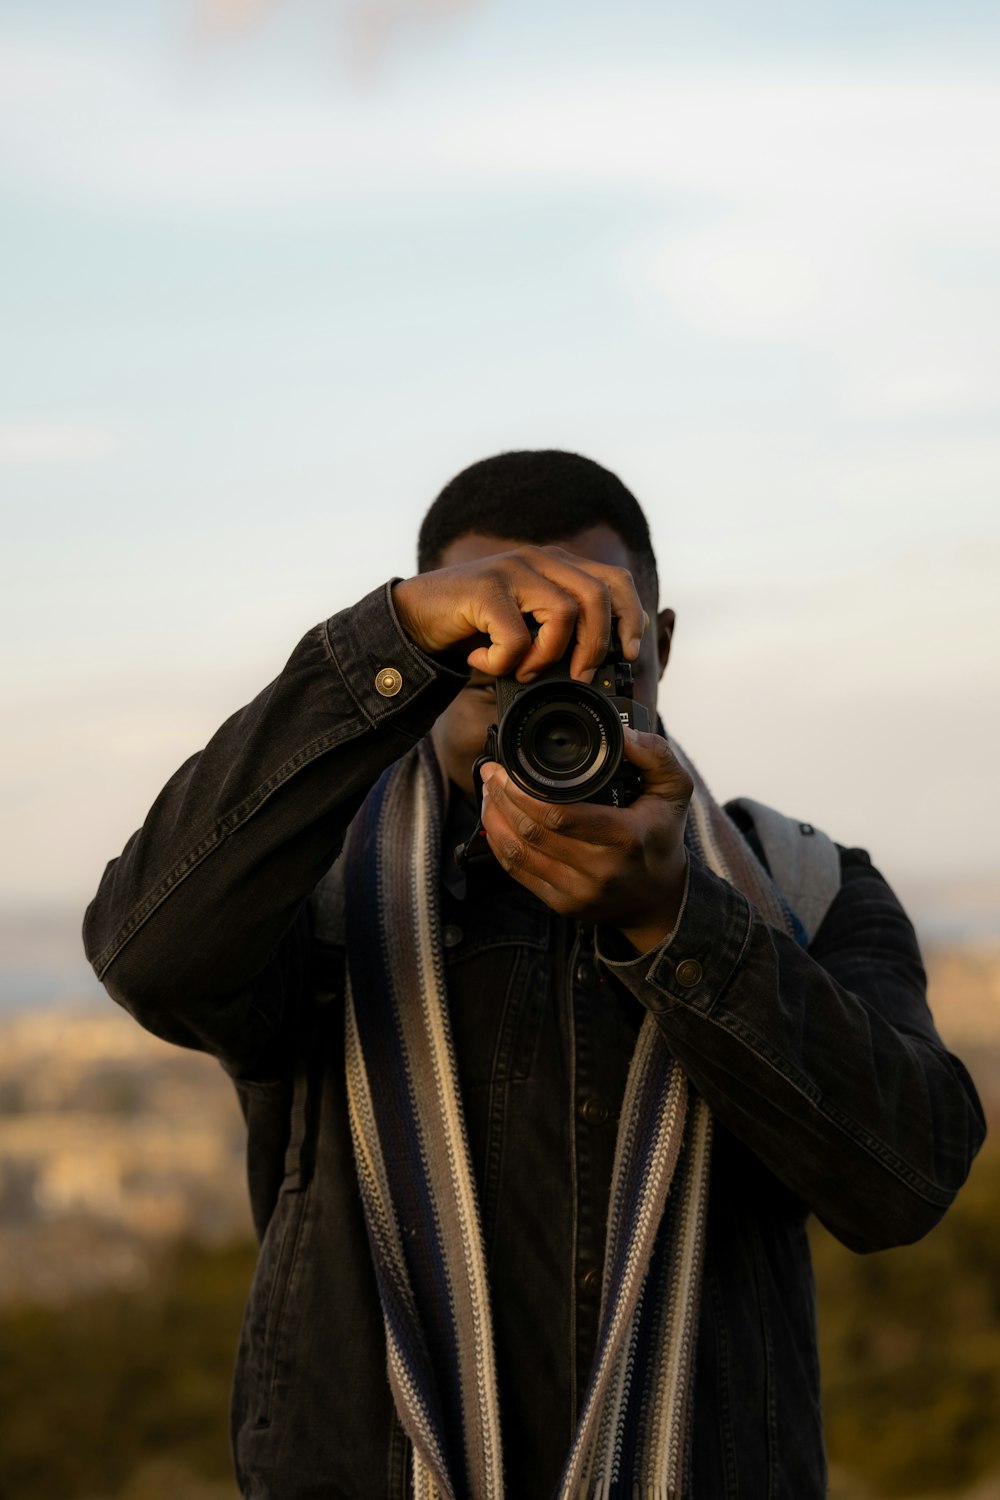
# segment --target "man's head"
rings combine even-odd
[[[447,484],[428,510],[418,534],[418,567],[421,572],[483,558],[526,543],[558,545],[583,557],[630,570],[651,623],[634,666],[635,696],[655,717],[658,681],[666,665],[674,619],[672,610],[658,611],[658,577],[647,521],[636,499],[616,476],[587,458],[555,450],[508,452],[472,465]],[[471,794],[471,764],[482,749],[487,729],[497,715],[493,679],[474,671],[468,684],[439,719],[433,733],[438,755],[451,781]]]
[[[446,485],[425,515],[418,537],[418,570],[424,572],[440,566],[450,544],[469,533],[525,543],[546,544],[576,536],[596,526],[610,527],[624,543],[631,560],[630,568],[644,606],[653,618],[658,600],[657,569],[646,518],[636,499],[616,475],[586,457],[557,450],[530,450],[504,453],[468,466]]]

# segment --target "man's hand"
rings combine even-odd
[[[538,800],[523,792],[495,762],[487,763],[483,771],[485,791],[482,818],[491,848],[506,871],[558,913],[618,928],[639,953],[657,947],[675,926],[683,896],[686,862],[683,836],[693,784],[662,736],[625,729],[625,755],[642,773],[643,793],[632,805],[623,809],[586,803],[556,804]]]
[[[429,653],[442,652],[468,642],[467,664],[494,677],[515,673],[521,682],[529,680],[541,669],[558,661],[575,638],[570,674],[585,681],[607,654],[612,616],[616,616],[623,652],[627,660],[635,660],[648,619],[641,605],[630,573],[626,569],[602,564],[559,547],[526,545],[493,556],[416,575],[393,586],[393,603],[402,627],[416,644]],[[529,612],[540,626],[533,641],[524,617]]]

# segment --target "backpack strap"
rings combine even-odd
[[[837,847],[827,835],[813,825],[785,815],[753,799],[738,798],[726,804],[727,811],[735,807],[743,812],[750,821],[763,849],[770,872],[780,892],[801,922],[811,943],[840,887],[841,881],[840,859]]]

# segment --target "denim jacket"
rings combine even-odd
[[[670,941],[643,957],[624,956],[610,935],[556,916],[500,872],[471,876],[468,892],[442,892],[449,1004],[491,1278],[507,1491],[516,1500],[549,1500],[572,1435],[594,1347],[606,1211],[617,1120],[636,1029],[649,1012],[715,1117],[715,1135],[686,1500],[819,1500],[826,1486],[807,1219],[812,1212],[847,1246],[862,1252],[912,1242],[936,1224],[961,1186],[984,1133],[982,1110],[965,1068],[941,1044],[925,1000],[924,976],[914,933],[895,897],[861,850],[841,850],[842,886],[808,951],[768,926],[744,896],[693,858],[683,915]],[[174,774],[118,860],[110,863],[84,922],[86,952],[110,994],[156,1035],[215,1054],[236,1084],[247,1122],[249,1190],[261,1249],[239,1346],[232,1407],[234,1461],[247,1500],[404,1500],[409,1457],[386,1382],[384,1333],[355,1175],[345,1096],[342,1005],[346,943],[335,861],[352,818],[378,774],[424,736],[465,678],[419,651],[397,625],[388,584],[307,634],[278,678]],[[389,666],[403,677],[399,693],[384,698],[374,681]],[[677,982],[682,959],[701,966],[697,984]]]

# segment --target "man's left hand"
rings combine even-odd
[[[642,795],[625,809],[584,802],[560,804],[539,800],[522,791],[494,761],[483,767],[484,793],[482,820],[491,849],[504,869],[557,913],[618,928],[638,952],[646,952],[659,945],[676,924],[683,895],[686,861],[683,835],[693,784],[662,736],[625,729],[625,757],[641,771]]]

